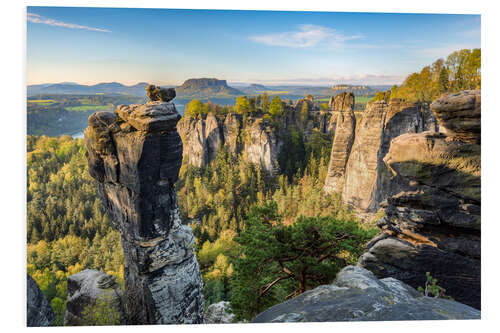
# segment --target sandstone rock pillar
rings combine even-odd
[[[180,117],[173,103],[160,100],[140,105],[120,106],[113,112],[97,112],[89,117],[89,127],[84,131],[89,163],[89,172],[98,182],[98,192],[106,211],[121,234],[125,260],[125,291],[127,302],[128,324],[148,324],[201,323],[203,319],[203,308],[202,281],[198,264],[193,252],[194,237],[190,228],[182,224],[179,217],[176,193],[174,187],[182,161],[182,141],[175,127]]]

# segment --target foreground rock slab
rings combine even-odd
[[[155,101],[143,105],[119,106],[115,112],[98,112],[89,117],[89,127],[84,131],[89,163],[89,172],[98,182],[98,192],[106,211],[121,234],[125,260],[125,290],[127,301],[127,324],[149,324],[202,323],[204,303],[202,293],[203,285],[199,268],[193,250],[194,239],[191,229],[180,222],[176,193],[174,188],[182,161],[182,141],[176,129],[177,120],[181,119],[172,102]]]
[[[51,305],[42,293],[39,287],[33,278],[29,275],[27,275],[27,326],[30,327],[53,326],[54,322],[54,314]]]
[[[324,322],[347,321],[386,321],[409,320],[435,320],[480,319],[480,311],[466,305],[450,300],[439,298],[433,298],[424,296],[411,287],[393,278],[377,279],[374,274],[367,270],[356,266],[348,266],[338,273],[335,283],[328,285],[323,285],[308,291],[286,302],[274,306],[261,313],[254,318],[253,323],[286,322]]]

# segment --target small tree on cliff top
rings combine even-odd
[[[236,260],[232,277],[232,289],[231,306],[237,320],[250,319],[268,307],[304,292],[319,285],[330,283],[341,268],[349,264],[354,264],[363,250],[363,245],[376,233],[372,231],[365,231],[352,221],[343,221],[330,217],[300,217],[291,225],[284,225],[277,211],[277,203],[271,202],[263,206],[251,208],[245,223],[245,229],[235,240],[242,246],[242,256]]]
[[[274,96],[269,106],[269,112],[273,117],[277,117],[282,115],[284,109],[283,104],[279,96]]]

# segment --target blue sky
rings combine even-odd
[[[290,84],[297,85],[366,84],[387,84],[400,83],[407,74],[414,72],[457,49],[480,47],[480,15],[301,12],[139,9],[57,7],[28,7],[27,28],[27,84],[70,82],[86,84],[115,81],[130,85],[139,82],[148,82],[165,85],[178,85],[188,78],[213,77],[227,80],[231,83],[260,83],[270,85]]]

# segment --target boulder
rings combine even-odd
[[[408,285],[393,278],[377,279],[373,273],[360,267],[348,266],[339,272],[334,283],[329,285],[323,285],[308,291],[290,300],[272,307],[259,314],[253,319],[252,323],[287,322],[325,322],[348,321],[385,321],[408,320],[445,320],[468,319],[480,319],[480,311],[463,304],[450,300],[424,296]]]
[[[125,301],[123,292],[115,277],[96,270],[87,269],[69,277],[67,290],[68,294],[64,322],[64,326],[83,326],[96,323],[89,323],[86,312],[101,301],[106,308],[116,316],[117,324],[126,324],[125,305]]]
[[[231,323],[233,322],[234,314],[231,313],[229,302],[225,301],[222,301],[217,303],[211,304],[206,310],[204,314],[204,324],[212,324]]]
[[[30,275],[27,275],[27,326],[30,327],[53,326],[55,317],[51,305],[42,293],[38,285]]]
[[[89,120],[89,126],[84,132],[89,161],[89,172],[98,182],[98,194],[115,228],[120,231],[125,258],[125,291],[128,324],[150,324],[201,323],[203,319],[203,285],[199,268],[193,249],[194,239],[191,229],[180,221],[175,186],[182,161],[183,145],[175,125],[180,118],[172,102],[151,102],[146,104],[126,107],[121,106],[116,109],[114,121],[111,115],[100,115],[91,117],[110,120],[102,125]]]
[[[466,90],[458,93],[445,95],[437,99],[431,104],[431,108],[439,124],[445,129],[449,139],[452,140],[456,139],[463,142],[476,143],[480,144],[481,130],[481,95],[480,90]]]

